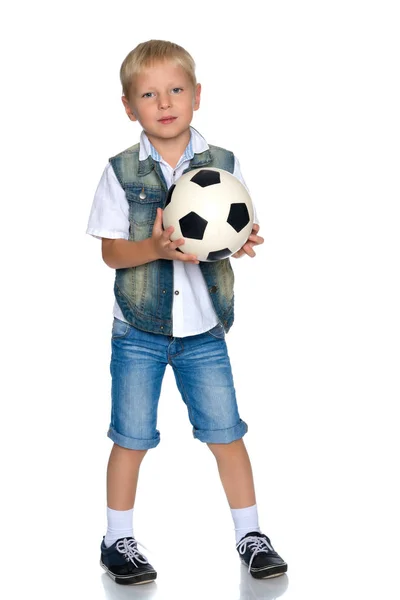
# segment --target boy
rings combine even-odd
[[[242,180],[238,162],[231,152],[207,144],[200,134],[190,126],[194,112],[200,106],[201,85],[196,82],[194,60],[181,46],[168,42],[152,40],[138,45],[123,61],[120,72],[125,110],[130,120],[139,122],[142,128],[140,143],[110,159],[97,189],[86,233],[102,238],[102,256],[107,265],[116,270],[111,368],[112,382],[112,414],[108,435],[114,443],[107,468],[107,531],[101,545],[101,565],[117,583],[136,584],[154,581],[157,573],[139,551],[133,535],[133,511],[140,464],[148,449],[155,447],[161,441],[156,425],[158,403],[163,375],[167,364],[172,366],[181,395],[187,406],[194,437],[206,443],[214,454],[235,525],[237,551],[254,578],[274,577],[287,571],[287,565],[274,550],[268,538],[260,532],[251,465],[242,439],[248,427],[239,417],[229,359],[224,338],[233,322],[233,274],[229,259],[201,264],[196,257],[178,251],[184,240],[170,241],[173,228],[162,229],[162,212],[168,189],[185,170],[205,166],[225,169]],[[253,247],[264,242],[258,234],[259,227],[256,223],[248,241],[234,256],[256,256]]]

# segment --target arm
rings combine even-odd
[[[133,267],[153,261],[158,258],[155,254],[155,250],[151,242],[151,238],[138,242],[131,241],[123,239],[114,239],[102,238],[102,257],[105,263],[111,268],[116,269]]]
[[[114,239],[102,238],[102,256],[105,263],[111,268],[116,269],[134,267],[159,259],[178,260],[198,264],[196,256],[180,252],[176,249],[185,242],[183,238],[173,241],[169,240],[174,228],[170,227],[165,230],[162,227],[162,209],[158,208],[154,224],[151,237],[141,241],[132,241],[124,239]]]
[[[249,190],[241,172],[240,164],[236,156],[235,155],[234,169],[233,174],[244,186],[248,192],[250,194]],[[253,207],[254,213],[254,223],[259,225],[259,223],[255,204],[253,198],[252,200]]]
[[[251,233],[247,241],[237,252],[232,255],[233,258],[239,258],[245,255],[245,254],[251,257],[257,256],[252,247],[264,243],[264,238],[258,235],[259,230],[260,228],[256,211],[256,208],[253,201],[254,217],[253,227]],[[245,182],[241,173],[239,162],[235,155],[235,161],[234,174],[241,182],[248,191],[247,186]]]
[[[198,263],[196,256],[180,253],[175,249],[184,243],[182,239],[172,242],[169,238],[174,228],[169,228],[164,231],[162,227],[162,210],[158,209],[151,236],[145,240],[136,242],[128,240],[129,236],[129,210],[124,191],[116,177],[112,168],[109,163],[105,168],[95,194],[87,228],[87,233],[102,240],[102,254],[104,262],[113,269],[133,267],[141,265],[161,258]]]

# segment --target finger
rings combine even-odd
[[[168,228],[163,231],[162,235],[163,237],[166,241],[170,239],[171,234],[174,232],[174,228],[173,226],[169,226]]]
[[[237,258],[242,258],[240,257],[244,256],[245,252],[244,252],[243,248],[240,248],[239,250],[232,255],[232,257]]]
[[[162,231],[162,210],[159,208],[157,208],[156,215],[153,226],[153,232],[157,232]]]
[[[251,241],[250,243],[246,243],[243,247],[244,252],[249,256],[251,257],[255,257],[256,255],[255,251],[253,249],[253,244]]]
[[[180,252],[176,252],[176,259],[185,262],[190,262],[195,264],[199,264],[199,260],[198,260],[197,256],[191,254],[187,254]]]
[[[178,249],[177,248],[185,243],[185,240],[182,238],[180,238],[180,239],[172,241],[171,242],[169,246],[169,249],[174,250]]]
[[[156,220],[160,225],[162,224],[163,216],[163,210],[161,208],[157,208],[156,215]]]
[[[259,245],[264,243],[264,238],[255,234],[250,234],[249,238],[248,238],[250,241]]]

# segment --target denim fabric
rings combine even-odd
[[[129,324],[113,318],[111,371],[112,377],[112,403],[111,420],[108,436],[117,444],[126,448],[141,450],[153,448],[160,442],[160,434],[157,428],[157,412],[162,382],[167,364],[172,366],[178,388],[187,407],[189,419],[193,427],[193,436],[201,441],[209,443],[229,443],[242,437],[247,431],[247,425],[239,417],[230,362],[226,346],[224,328],[219,324],[207,333],[181,338],[162,336],[137,329]]]
[[[129,323],[142,330],[167,335],[172,335],[173,269],[172,261],[158,260],[136,267],[116,270],[114,292],[124,317]],[[125,192],[129,207],[130,234],[129,239],[133,241],[141,241],[151,236],[157,208],[164,208],[168,190],[159,164],[150,157],[143,161],[139,161],[139,144],[109,159],[118,180]],[[234,276],[229,258],[209,263],[203,261],[199,265],[206,282],[214,308],[220,322],[227,332],[232,325],[234,318]],[[233,173],[234,167],[234,156],[231,152],[211,145],[209,150],[194,156],[187,171],[204,166],[220,168]]]

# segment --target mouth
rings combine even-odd
[[[170,116],[168,117],[164,117],[162,118],[157,121],[163,124],[169,124],[175,121],[176,119],[176,117]]]

